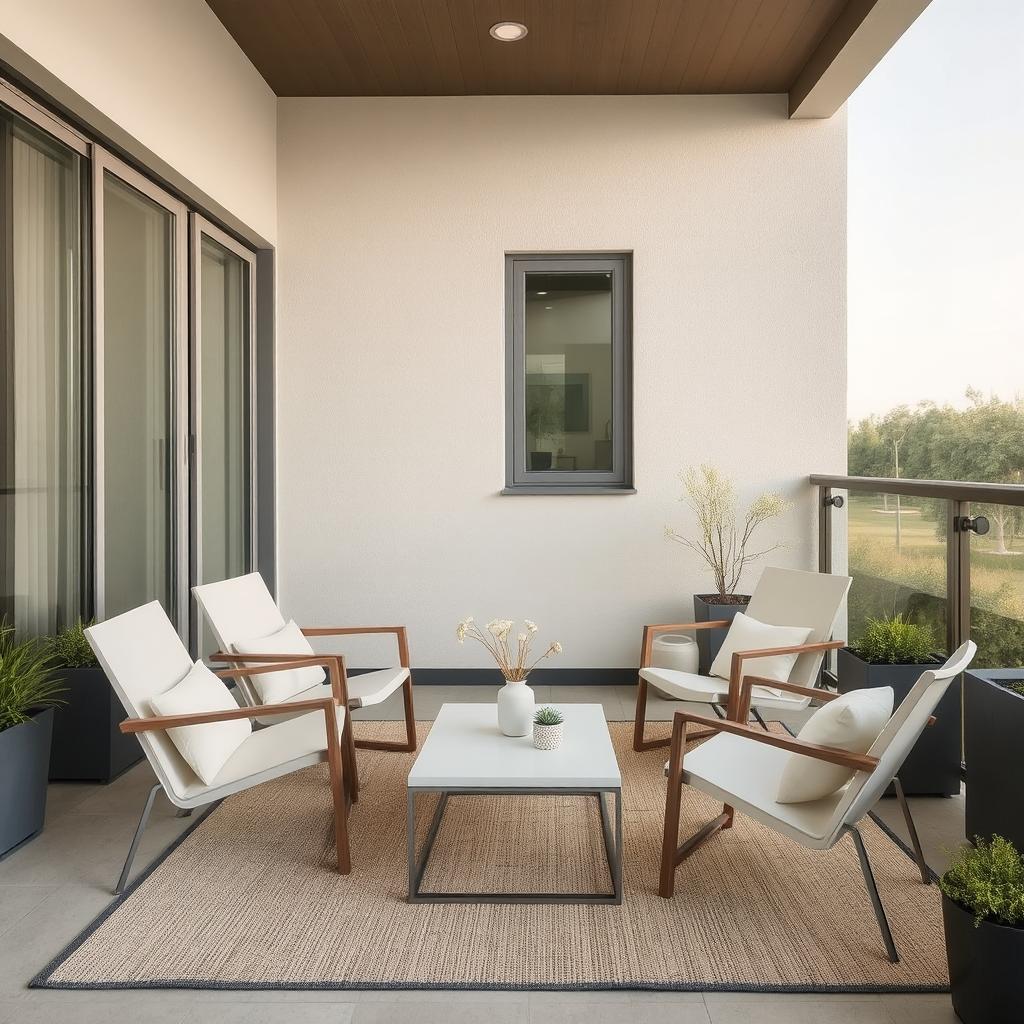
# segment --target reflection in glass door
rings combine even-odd
[[[192,277],[193,293],[192,381],[193,486],[192,503],[192,574],[197,583],[213,582],[243,574],[253,567],[253,499],[251,341],[253,333],[253,254],[200,216],[192,215]],[[197,637],[195,610],[193,606],[192,634],[202,658],[217,648],[205,624]]]
[[[186,457],[183,409],[186,373],[184,268],[187,225],[184,206],[131,169],[105,154],[94,157],[94,182],[96,269],[96,441],[97,617],[104,619],[157,598],[181,631],[184,627],[186,572]]]

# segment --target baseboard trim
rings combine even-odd
[[[538,668],[531,673],[529,680],[533,685],[598,686],[633,685],[637,682],[638,668]],[[504,681],[498,669],[458,668],[412,668],[415,685],[500,685]],[[348,674],[353,676],[372,669],[349,669]]]

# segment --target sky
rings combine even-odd
[[[848,101],[849,162],[848,167],[848,414],[851,420],[923,399],[963,406],[967,387],[1005,398],[1024,397],[1024,0],[934,0]]]

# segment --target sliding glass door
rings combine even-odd
[[[192,469],[192,575],[197,582],[212,582],[243,574],[252,568],[254,532],[253,407],[252,359],[254,268],[254,255],[205,219],[192,214],[192,431],[194,442]],[[216,646],[207,628],[196,633],[196,614],[193,606],[193,632],[201,657],[212,652]]]
[[[84,554],[82,550],[84,495],[82,375],[82,208],[84,146],[69,145],[0,105],[0,619],[28,636],[49,633],[77,619],[82,607]]]
[[[103,152],[95,153],[93,163],[96,296],[95,305],[95,459],[97,479],[96,522],[96,615],[104,619],[154,599],[159,600],[183,636],[187,622],[187,347],[186,264],[187,214],[183,205],[141,175]]]

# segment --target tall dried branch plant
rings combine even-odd
[[[666,526],[666,536],[696,552],[711,569],[719,598],[736,594],[742,576],[748,564],[783,546],[777,543],[759,550],[751,550],[752,535],[766,522],[782,515],[792,506],[779,492],[765,492],[755,498],[741,519],[737,497],[731,480],[711,465],[703,465],[680,472],[680,478],[684,486],[684,493],[679,500],[687,504],[696,516],[699,534],[696,540]]]

